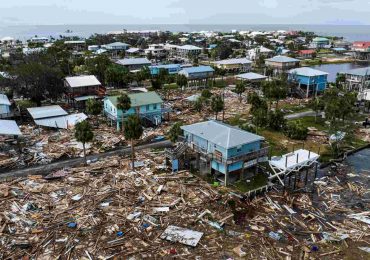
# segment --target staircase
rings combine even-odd
[[[292,93],[296,94],[297,95],[301,98],[306,98],[306,93],[298,86],[292,88]]]
[[[169,160],[174,160],[179,158],[183,155],[187,148],[187,144],[185,142],[181,142],[183,143],[179,143],[174,149],[165,149],[165,154],[166,158],[171,159]]]

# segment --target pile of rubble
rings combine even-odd
[[[34,258],[41,259],[59,258],[90,259],[107,259],[118,257],[135,259],[148,258],[187,258],[208,259],[213,256],[219,259],[295,259],[302,257],[341,259],[347,256],[356,256],[358,260],[368,257],[370,229],[369,192],[364,183],[348,182],[346,174],[326,177],[315,182],[315,193],[284,194],[276,190],[250,201],[239,193],[216,184],[211,185],[186,171],[171,174],[166,168],[161,151],[138,153],[135,171],[130,170],[128,159],[113,157],[93,163],[88,166],[62,170],[47,176],[31,176],[0,183],[0,205],[2,212],[0,219],[0,259]]]

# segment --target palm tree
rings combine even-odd
[[[131,101],[128,95],[127,94],[123,94],[117,98],[117,109],[121,110],[122,112],[122,131],[124,131],[124,116],[125,112],[127,112],[131,107]]]
[[[215,117],[217,121],[217,119],[218,113],[222,111],[224,108],[224,101],[223,101],[221,96],[217,95],[218,96],[213,96],[211,102],[211,106],[212,110],[215,114]]]
[[[242,99],[242,95],[245,91],[246,90],[245,83],[243,82],[238,82],[236,85],[235,90],[235,94],[236,92],[239,96],[239,100],[241,103]]]
[[[87,165],[86,155],[86,151],[85,144],[92,141],[94,136],[90,124],[86,121],[84,121],[77,124],[76,123],[75,130],[75,137],[77,141],[82,143],[83,144],[83,148],[85,165]]]
[[[181,88],[185,87],[188,83],[188,81],[185,75],[178,75],[176,79],[176,84]]]
[[[179,122],[178,122],[174,124],[171,128],[168,134],[169,138],[171,141],[171,142],[175,143],[177,142],[179,137],[182,133],[181,125],[183,125]]]
[[[129,115],[128,120],[124,122],[124,135],[126,139],[131,141],[131,149],[132,165],[132,169],[134,169],[135,152],[134,147],[134,141],[140,139],[143,133],[143,129],[141,121],[138,115]]]
[[[86,109],[87,113],[91,115],[96,116],[100,114],[102,110],[102,106],[101,103],[94,99],[88,99],[86,103]]]

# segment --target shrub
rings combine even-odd
[[[285,133],[289,138],[297,140],[306,140],[308,133],[308,128],[304,126],[299,122],[290,122],[286,127]]]

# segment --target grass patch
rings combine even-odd
[[[162,87],[166,90],[174,90],[179,89],[179,87],[176,83],[172,83],[170,84],[164,84],[164,87]]]
[[[308,127],[313,127],[317,128],[320,131],[327,131],[329,130],[329,126],[326,124],[325,123],[325,119],[321,118],[322,117],[317,117],[316,122],[314,116],[307,116],[309,117],[305,117],[298,119],[293,120],[290,122],[300,122],[303,126]]]
[[[22,109],[30,108],[32,107],[36,107],[37,105],[36,103],[30,100],[17,100],[15,101],[17,106],[18,106]]]
[[[286,103],[286,104],[279,105],[279,109],[281,109],[287,111],[287,114],[298,113],[308,111],[311,109],[306,105],[304,104],[299,105]]]
[[[237,189],[242,192],[247,192],[261,187],[267,185],[268,181],[268,179],[266,175],[262,173],[259,173],[253,177],[249,179],[248,179],[249,182],[246,180],[241,180],[235,183],[234,184]]]

